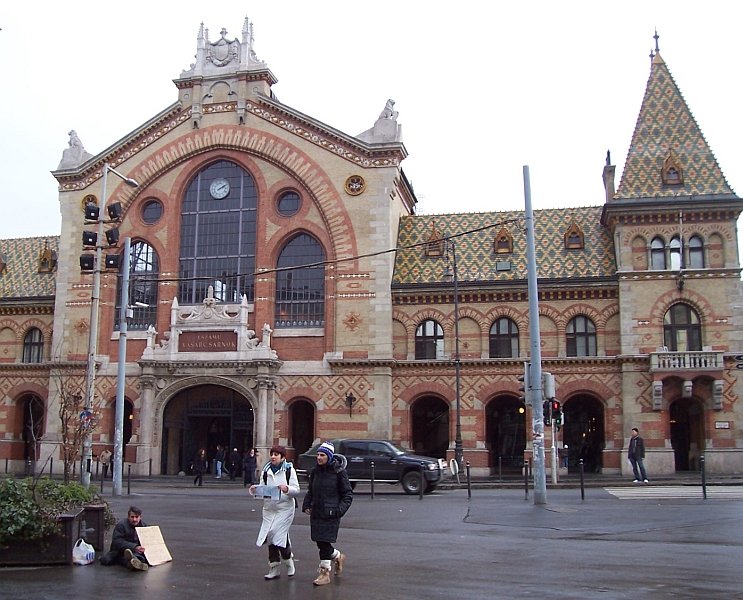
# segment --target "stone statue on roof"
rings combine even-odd
[[[375,122],[373,127],[355,136],[360,140],[369,143],[379,143],[402,142],[401,126],[397,122],[398,112],[394,110],[395,101],[388,98],[384,108]]]
[[[85,151],[84,147],[79,137],[74,129],[68,133],[69,137],[68,148],[64,150],[62,158],[57,168],[60,169],[70,169],[75,168],[87,161],[92,155]]]

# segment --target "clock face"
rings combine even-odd
[[[218,199],[223,199],[228,195],[230,191],[230,187],[229,183],[226,179],[222,178],[216,178],[210,185],[210,193],[213,198]]]

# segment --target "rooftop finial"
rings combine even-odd
[[[659,46],[658,44],[659,36],[657,32],[657,28],[656,27],[655,32],[653,37],[655,40],[655,53],[658,53],[659,51]]]

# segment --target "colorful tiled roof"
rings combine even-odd
[[[657,52],[653,58],[649,79],[619,186],[614,199],[668,197],[695,195],[734,194],[663,59]],[[679,185],[664,185],[661,175],[664,163],[670,151],[676,156],[683,171],[683,183]]]
[[[472,231],[454,239],[456,246],[458,279],[461,283],[472,282],[503,282],[527,279],[526,233],[524,227],[524,213],[520,211],[405,216],[401,219],[398,237],[398,249],[392,285],[445,283],[451,280],[445,276],[448,262],[445,256],[426,256],[425,245],[409,247],[429,241],[433,227],[445,237],[456,236]],[[572,278],[613,277],[616,271],[612,241],[600,223],[601,207],[573,207],[534,211],[535,249],[538,277],[551,279]],[[584,234],[584,247],[580,249],[566,249],[564,236],[574,222]],[[513,252],[498,254],[494,252],[494,242],[503,225],[513,238]]]
[[[41,297],[51,297],[55,295],[55,289],[56,267],[48,272],[39,272],[39,262],[40,254],[48,247],[57,256],[59,249],[59,236],[46,236],[41,237],[6,239],[0,239],[0,253],[2,260],[6,265],[0,276],[0,302],[10,299],[31,299]]]

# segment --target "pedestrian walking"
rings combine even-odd
[[[105,479],[108,477],[109,466],[111,465],[111,459],[112,455],[111,451],[106,448],[101,453],[99,457],[99,461],[102,469],[102,478]]]
[[[303,512],[310,515],[311,539],[317,544],[320,561],[317,578],[312,583],[317,586],[330,584],[331,565],[335,566],[335,576],[341,576],[346,556],[333,546],[337,539],[341,519],[350,507],[353,499],[353,491],[345,468],[347,464],[346,458],[340,454],[336,454],[332,442],[324,442],[317,450],[317,464],[310,474],[309,485],[303,503]]]
[[[235,478],[239,472],[240,465],[242,461],[241,457],[236,447],[230,452],[229,459],[229,468],[230,480],[235,480]]]
[[[300,490],[296,472],[286,460],[286,449],[282,446],[276,445],[270,449],[270,459],[262,469],[259,485],[278,488],[278,495],[264,495],[262,523],[256,542],[259,547],[268,542],[269,572],[263,577],[267,580],[278,578],[280,574],[280,564],[284,564],[288,577],[294,576],[295,571],[289,531],[295,515],[296,503],[295,499]],[[249,487],[249,493],[254,495],[256,491],[256,484]]]
[[[251,448],[243,454],[243,468],[244,488],[255,483],[255,476],[257,465],[257,457],[255,448]]]
[[[193,471],[195,476],[194,481],[194,485],[198,485],[200,488],[203,484],[203,476],[206,471],[207,466],[206,455],[205,449],[201,448],[197,453],[194,459],[193,464]]]
[[[645,449],[644,440],[639,434],[638,428],[632,428],[628,451],[628,458],[632,466],[634,477],[634,483],[641,483],[639,482],[649,483],[644,465]]]
[[[220,479],[222,475],[222,469],[225,459],[225,452],[224,447],[218,444],[217,447],[214,460],[215,460],[215,478]]]

